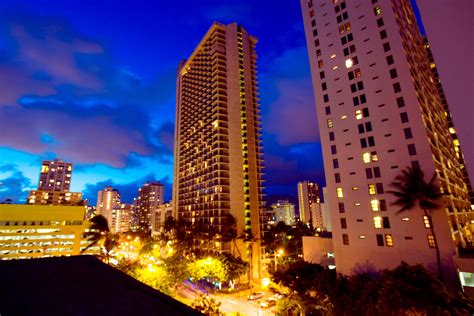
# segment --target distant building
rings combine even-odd
[[[27,200],[27,204],[44,205],[79,205],[83,203],[82,198],[82,193],[78,192],[53,191],[48,190],[31,190]]]
[[[334,249],[333,242],[331,234],[323,236],[303,236],[302,240],[303,250],[303,260],[310,263],[319,264],[333,268],[335,267]]]
[[[295,222],[295,205],[287,200],[278,200],[277,203],[272,204],[271,206],[272,210],[274,213],[275,221],[276,223],[281,222],[279,221],[285,222],[286,225],[293,225]]]
[[[98,193],[96,209],[96,215],[100,215],[104,216],[107,220],[110,228],[114,227],[116,223],[117,214],[121,208],[122,204],[120,198],[120,194],[118,190],[111,187],[105,187],[104,190],[100,190]]]
[[[82,193],[78,192],[69,192],[72,175],[72,163],[64,162],[58,159],[51,161],[42,161],[38,186],[38,190],[31,190],[27,199],[27,204],[42,205],[83,205],[82,197]]]
[[[72,163],[64,162],[58,159],[52,161],[44,160],[42,163],[39,181],[38,186],[38,190],[51,191],[61,191],[66,192],[70,190],[70,186],[73,166]]]
[[[299,215],[300,221],[307,224],[313,221],[312,216],[312,204],[319,203],[320,197],[319,187],[316,183],[308,181],[302,181],[297,184],[298,192],[299,211]]]
[[[131,226],[131,217],[132,205],[123,203],[121,203],[120,208],[112,210],[112,218],[109,224],[110,230],[114,233],[125,233],[129,231]]]
[[[65,206],[5,204],[0,206],[0,260],[15,259],[22,259],[57,256],[66,256],[79,255],[81,250],[87,244],[81,244],[81,236],[85,229],[89,227],[89,223],[85,219],[85,206]]]
[[[148,182],[141,187],[138,192],[138,196],[136,200],[136,206],[134,210],[133,217],[134,226],[138,229],[143,229],[147,230],[151,229],[151,220],[152,212],[160,205],[164,203],[164,186],[159,182]]]
[[[156,208],[152,213],[151,219],[152,229],[152,236],[160,233],[163,232],[166,219],[172,216],[172,213],[173,209],[171,203],[167,203],[157,206]]]

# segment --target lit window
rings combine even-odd
[[[365,153],[363,153],[363,159],[364,163],[370,163],[371,161],[371,154],[367,152]]]
[[[430,220],[429,216],[423,216],[423,220],[425,228],[430,228]]]
[[[366,236],[364,235],[359,235],[359,239],[366,239]]]
[[[347,115],[342,115],[341,118],[342,120],[347,119]]]
[[[382,217],[378,216],[376,217],[374,217],[374,227],[377,228],[382,228]]]
[[[339,198],[343,198],[343,192],[342,188],[338,187],[339,188],[336,188],[337,193],[337,197]]]
[[[212,125],[214,129],[218,127],[219,123],[218,125],[218,120],[215,120],[212,124]]]
[[[378,161],[378,157],[377,152],[373,151],[375,152],[371,152],[371,158],[373,162],[374,160],[374,162]]]
[[[369,194],[372,195],[376,194],[376,188],[375,184],[368,184],[368,186]]]
[[[428,240],[428,244],[430,248],[436,248],[436,245],[433,235],[427,235]]]
[[[336,57],[336,54],[332,54],[330,57],[331,59]]]
[[[356,110],[355,115],[356,115],[356,119],[359,120],[363,118],[363,115],[362,110]]]
[[[346,59],[345,64],[346,68],[351,68],[353,65],[353,61],[350,57],[349,59]]]
[[[358,187],[352,187],[353,192],[354,191],[358,190]]]
[[[375,16],[376,15],[380,15],[381,13],[381,8],[378,6],[377,5],[374,9]]]
[[[380,204],[379,200],[375,199],[373,200],[371,200],[371,207],[372,211],[379,211],[380,209]]]
[[[393,247],[393,239],[391,234],[385,234],[385,242],[387,247]]]
[[[332,128],[333,127],[333,123],[332,119],[327,119],[327,126],[328,128]]]
[[[454,128],[452,126],[451,128],[450,126],[449,131],[451,134],[455,134],[456,132]]]
[[[331,69],[335,70],[339,67],[337,66],[335,66]]]
[[[408,221],[411,220],[407,217],[405,217],[400,220],[404,221]]]

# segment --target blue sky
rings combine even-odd
[[[119,189],[125,201],[130,202],[143,181],[159,180],[165,183],[165,197],[171,199],[176,68],[180,61],[188,57],[214,20],[224,23],[238,22],[259,39],[257,48],[263,122],[267,193],[296,195],[296,182],[303,180],[324,181],[322,159],[301,14],[298,1],[147,1],[37,0],[33,1],[1,0],[0,5],[0,201],[9,197],[20,203],[24,200],[28,190],[36,187],[41,159],[59,158],[75,163],[71,190],[83,192],[86,198],[95,203],[97,191],[109,184]]]

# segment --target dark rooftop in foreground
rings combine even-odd
[[[111,267],[101,262],[93,256],[76,256],[72,257],[63,257],[22,260],[0,261],[0,314],[5,316],[22,315],[85,315],[112,315],[116,316],[129,315],[203,315],[197,311]]]

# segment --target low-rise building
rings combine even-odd
[[[171,216],[172,216],[172,204],[170,203],[166,203],[156,207],[156,209],[152,212],[151,216],[152,232],[152,236],[159,234],[161,232],[163,232],[166,219]]]
[[[40,205],[80,205],[83,203],[82,198],[82,193],[78,192],[59,191],[45,190],[31,190],[27,200],[27,204]]]
[[[5,204],[0,206],[0,260],[15,259],[21,259],[45,257],[78,255],[81,253],[81,236],[85,230],[89,226],[89,222],[85,220],[85,206],[66,206]],[[82,245],[84,248],[86,240]]]

